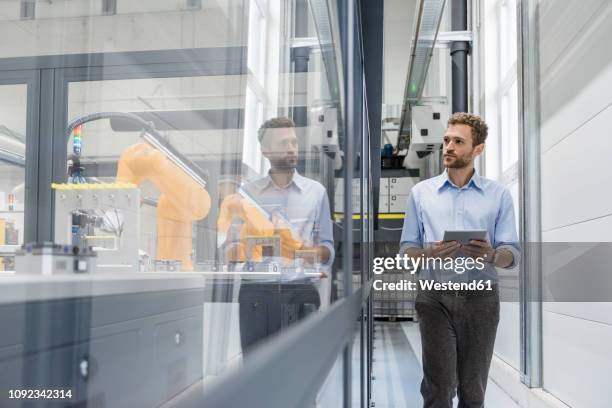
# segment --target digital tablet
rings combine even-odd
[[[468,244],[470,240],[479,240],[486,241],[487,237],[487,230],[447,230],[444,234],[443,241],[456,241],[462,244]]]

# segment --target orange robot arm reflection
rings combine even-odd
[[[254,206],[237,194],[233,194],[226,197],[221,204],[217,225],[218,233],[226,236],[227,241],[225,257],[229,262],[244,262],[246,258],[246,239],[250,236],[267,237],[280,236],[281,244],[281,257],[288,263],[294,259],[296,250],[303,246],[303,242],[294,237],[290,227],[276,220],[271,221]],[[256,246],[250,258],[257,262],[262,260],[262,251],[261,246]],[[228,236],[232,224],[236,222],[242,223],[238,236]]]
[[[211,202],[208,192],[171,161],[160,151],[144,143],[140,143],[128,147],[122,154],[118,162],[117,182],[130,182],[138,185],[148,180],[158,187],[161,193],[157,207],[157,249],[156,260],[181,260],[183,270],[193,270],[192,255],[192,222],[206,217],[209,213]]]

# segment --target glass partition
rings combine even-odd
[[[320,36],[308,1],[234,0],[230,2],[36,2],[25,20],[7,4],[0,30],[28,27],[19,47],[1,46],[7,57],[61,55],[42,76],[41,95],[53,95],[55,105],[41,103],[41,135],[53,136],[54,150],[41,153],[41,163],[52,176],[50,207],[38,202],[38,212],[52,218],[52,243],[27,242],[16,258],[14,276],[0,283],[0,319],[10,319],[16,326],[10,338],[0,341],[0,388],[57,388],[70,404],[102,404],[115,407],[156,406],[168,401],[195,384],[204,384],[230,367],[245,365],[253,352],[267,341],[315,313],[323,312],[337,299],[340,265],[339,223],[332,214],[343,207],[342,158],[338,134],[343,134],[337,62],[337,38]],[[12,211],[16,229],[22,228],[23,193],[19,194],[24,169],[3,163],[1,203],[13,201],[0,211]],[[7,140],[18,140],[26,120],[20,121],[23,88],[0,88],[0,97],[5,90]]]
[[[519,190],[523,188],[519,180],[519,129],[517,125],[519,116],[517,61],[517,26],[516,1],[496,1],[486,5],[481,12],[492,24],[479,27],[483,51],[482,56],[481,90],[483,115],[489,127],[489,133],[483,168],[485,176],[501,183],[510,191],[515,212],[517,232],[524,228],[519,223]],[[518,279],[521,273],[519,265],[509,270],[498,269],[500,280],[500,318],[495,346],[495,355],[516,369],[520,369],[520,316]]]

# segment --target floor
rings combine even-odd
[[[422,407],[422,400],[419,390],[422,375],[421,366],[421,352],[420,337],[417,323],[409,322],[387,322],[377,321],[375,327],[374,353],[372,395],[375,408],[395,408]],[[490,380],[487,386],[486,406],[497,408],[518,408],[517,404],[494,383]]]

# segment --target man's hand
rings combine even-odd
[[[273,220],[272,220],[275,230],[276,234],[280,235],[281,241],[281,255],[288,260],[293,260],[295,256],[295,250],[302,248],[303,242],[300,238],[295,236],[292,229],[291,225],[279,217],[273,215]]]
[[[435,241],[431,247],[425,250],[424,254],[428,257],[435,258],[441,258],[454,255],[455,253],[461,246],[457,241]]]
[[[488,241],[471,240],[469,244],[461,246],[461,250],[467,255],[473,258],[482,258],[486,262],[501,268],[509,268],[514,262],[514,256],[512,252],[507,249],[499,248],[501,249],[494,249]]]
[[[317,252],[318,261],[321,263],[327,263],[331,255],[329,248],[323,245],[319,245],[311,246],[304,245],[299,249],[302,250],[313,250]]]
[[[482,258],[485,262],[493,264],[494,260],[496,251],[495,250],[488,241],[474,240],[470,240],[468,245],[461,245],[461,251],[465,253],[468,256],[474,258]]]

